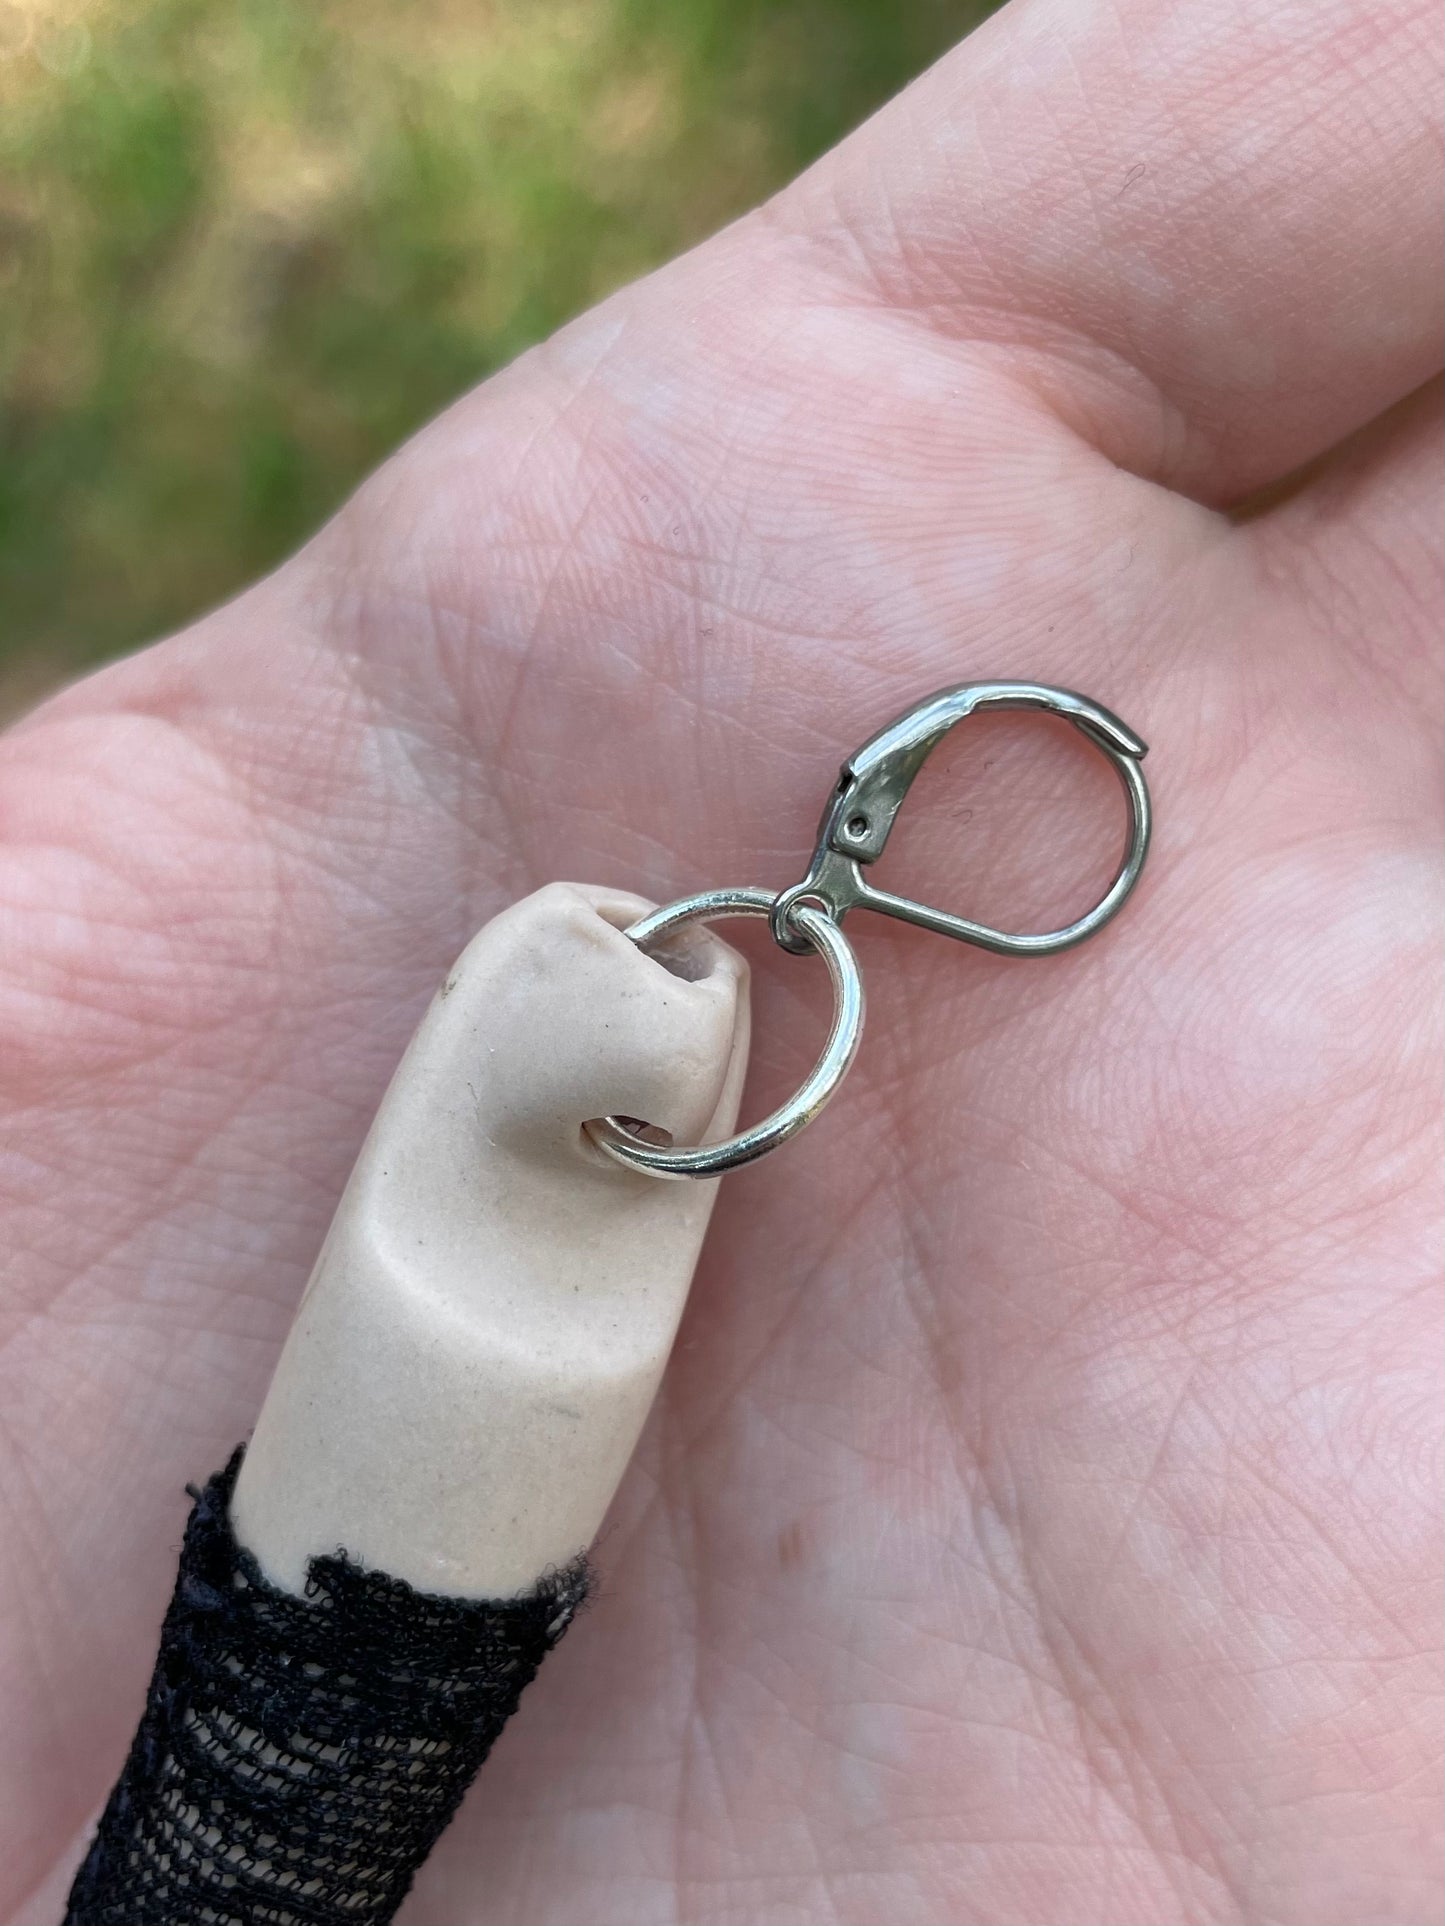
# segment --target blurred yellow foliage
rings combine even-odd
[[[766,194],[974,22],[984,6],[921,0],[370,0],[0,0],[0,664],[11,678],[50,675],[145,638],[231,592],[297,543],[387,449],[455,394],[612,287],[668,256]]]

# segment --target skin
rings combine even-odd
[[[923,693],[968,676],[1018,674],[1086,689],[1146,735],[1161,830],[1145,883],[1110,932],[1064,958],[1014,963],[859,918],[871,1027],[847,1091],[811,1133],[726,1186],[667,1386],[598,1552],[602,1596],[556,1655],[407,1906],[409,1923],[954,1922],[1411,1922],[1439,1916],[1438,776],[1440,143],[1434,10],[1400,0],[1019,0],[781,198],[525,357],[404,449],[294,562],[214,617],[48,703],[0,749],[0,1162],[8,1257],[0,1339],[4,1891],[10,1919],[49,1920],[135,1721],[183,1516],[182,1490],[244,1436],[364,1125],[435,982],[482,919],[557,875],[670,894],[799,874],[840,754]],[[1089,748],[1028,719],[967,726],[911,795],[887,880],[974,914],[1039,926],[1083,905],[1114,859],[1118,797]],[[822,972],[761,943],[750,1115],[779,1095],[817,1045]]]

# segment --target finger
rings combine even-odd
[[[1003,353],[1119,463],[1207,501],[1231,501],[1325,449],[1427,379],[1441,366],[1439,47],[1433,11],[1414,0],[1228,0],[1225,5],[1017,0],[784,196],[779,216],[811,249],[827,251],[842,278],[926,319],[933,328]]]

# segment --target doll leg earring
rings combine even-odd
[[[1137,880],[1150,837],[1142,742],[1106,710],[1070,692],[1024,682],[964,684],[921,703],[850,756],[828,803],[807,875],[786,889],[714,889],[657,910],[614,891],[555,883],[495,916],[455,962],[401,1061],[342,1195],[249,1445],[198,1496],[141,1726],[71,1896],[68,1926],[243,1926],[256,1920],[385,1926],[532,1674],[587,1594],[587,1554],[626,1465],[665,1367],[719,1186],[636,1182],[628,1175],[709,1178],[765,1155],[805,1128],[836,1090],[860,1043],[865,995],[843,918],[865,908],[1008,955],[1046,955],[1083,940],[1117,912]],[[1125,790],[1130,822],[1122,864],[1102,900],[1080,920],[1042,935],[1008,933],[882,891],[867,880],[912,781],[940,737],[973,712],[997,707],[1038,709],[1067,719],[1110,759]],[[835,1015],[819,1064],[779,1112],[733,1136],[749,1038],[746,966],[721,943],[705,938],[685,960],[658,947],[683,926],[739,915],[766,918],[783,950],[821,955],[834,983]]]

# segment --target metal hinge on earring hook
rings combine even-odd
[[[614,1117],[592,1121],[585,1129],[600,1149],[618,1163],[660,1177],[711,1177],[755,1160],[785,1142],[812,1121],[833,1095],[855,1056],[862,1030],[865,999],[856,957],[840,926],[853,909],[868,909],[1003,955],[1038,956],[1064,951],[1097,932],[1116,914],[1139,880],[1151,835],[1151,800],[1141,767],[1147,745],[1111,711],[1073,691],[1030,682],[988,681],[960,685],[929,696],[872,737],[847,759],[823,816],[807,875],[779,892],[747,887],[709,891],[668,905],[631,926],[625,934],[642,948],[685,923],[708,922],[732,916],[767,916],[776,941],[791,954],[817,950],[830,971],[836,1004],[829,1037],[814,1071],[789,1101],[760,1124],[716,1144],[666,1147],[643,1141]],[[1072,722],[1111,762],[1125,792],[1130,822],[1122,861],[1106,893],[1087,914],[1057,930],[1035,934],[1006,932],[874,887],[862,872],[881,855],[910,786],[941,737],[972,714],[991,709],[1036,709]]]

